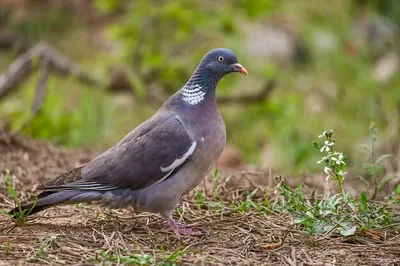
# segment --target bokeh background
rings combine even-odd
[[[280,173],[307,174],[322,170],[316,163],[320,155],[311,144],[324,129],[334,129],[338,148],[346,154],[354,176],[363,171],[362,165],[368,158],[358,145],[369,142],[368,126],[374,121],[378,128],[377,152],[394,154],[386,168],[389,172],[398,172],[400,165],[399,119],[400,115],[400,5],[398,0],[338,0],[332,1],[308,0],[260,1],[190,0],[160,1],[156,0],[119,1],[115,0],[0,0],[0,73],[5,74],[13,61],[40,42],[45,42],[86,72],[95,82],[85,82],[73,75],[61,75],[51,70],[46,79],[46,91],[41,111],[33,118],[31,107],[36,94],[40,77],[39,58],[32,60],[32,73],[0,97],[0,119],[9,122],[12,128],[34,138],[49,140],[69,148],[87,147],[103,149],[115,144],[128,132],[154,113],[163,101],[183,86],[204,54],[214,47],[226,47],[232,49],[249,72],[248,76],[230,75],[221,81],[217,94],[229,99],[220,105],[227,127],[229,148],[233,166],[240,163],[269,167]],[[237,102],[228,100],[250,94],[255,100]],[[268,94],[259,94],[268,87]]]

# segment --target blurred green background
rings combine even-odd
[[[218,47],[226,47],[232,49],[249,72],[249,76],[229,75],[219,85],[217,94],[221,96],[253,94],[263,89],[267,81],[274,80],[278,86],[267,96],[252,104],[220,104],[227,127],[228,143],[239,150],[247,163],[269,167],[285,173],[310,173],[321,170],[315,162],[321,157],[312,146],[312,142],[324,129],[334,129],[338,142],[338,148],[346,154],[350,165],[357,168],[366,158],[357,146],[368,141],[368,125],[374,121],[379,129],[378,152],[389,152],[395,155],[391,171],[398,171],[400,147],[399,129],[400,103],[400,6],[398,0],[340,0],[325,2],[318,0],[251,1],[203,0],[148,1],[88,0],[61,1],[51,0],[2,0],[0,4],[0,39],[13,40],[10,45],[0,45],[0,73],[4,73],[12,62],[29,47],[45,40],[97,79],[101,85],[86,85],[72,76],[49,75],[47,91],[42,112],[22,131],[31,137],[50,140],[64,146],[73,148],[81,146],[104,148],[113,145],[128,132],[155,112],[162,101],[183,86],[206,51]],[[0,118],[9,120],[13,129],[18,130],[31,116],[31,105],[34,98],[39,76],[37,71],[0,100]]]

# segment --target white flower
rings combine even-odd
[[[329,147],[334,145],[334,142],[325,141],[324,144],[325,145],[320,148],[320,152],[324,152],[325,151],[329,152],[331,148]]]
[[[324,171],[326,174],[330,174],[331,170],[329,167],[324,167]]]
[[[327,175],[326,180],[328,180],[329,179],[331,174],[330,174],[332,170],[328,167],[326,167],[325,166],[324,171]]]
[[[348,173],[346,172],[344,172],[341,170],[336,174],[343,176],[344,176]]]
[[[327,155],[327,156],[322,157],[322,159],[318,161],[317,160],[317,164],[321,164],[319,163],[324,162],[327,160],[331,157],[331,155]]]
[[[339,164],[346,165],[345,161],[344,163],[344,158],[343,154],[339,153],[335,154],[338,155],[338,158],[334,157],[332,157],[332,160],[336,162],[336,164],[341,165]]]
[[[280,183],[279,182],[274,191],[274,194],[277,194],[279,189],[280,188],[282,184]]]
[[[323,133],[318,136],[318,138],[325,137],[325,136],[327,132],[328,131],[324,131]]]
[[[324,137],[329,134],[332,134],[333,132],[333,130],[329,130],[327,131],[325,130],[322,134],[317,137],[319,138]]]

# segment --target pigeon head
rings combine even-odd
[[[234,72],[238,72],[247,75],[247,71],[243,66],[239,64],[236,55],[231,50],[223,48],[218,48],[210,51],[205,55],[189,80],[181,90],[179,94],[184,102],[191,106],[201,103],[206,97],[215,97],[215,90],[220,79],[227,74]]]
[[[238,63],[237,57],[231,50],[223,48],[219,48],[212,50],[205,55],[199,65],[198,69],[202,69],[207,70],[217,77],[221,78],[228,73],[237,72],[247,75],[248,73],[246,69]]]

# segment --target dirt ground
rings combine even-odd
[[[146,213],[136,213],[129,209],[110,211],[102,209],[95,205],[59,206],[34,215],[24,227],[15,227],[7,216],[0,216],[0,265],[85,265],[102,264],[101,256],[97,255],[101,250],[123,255],[128,251],[132,254],[150,254],[161,264],[172,254],[180,254],[175,262],[179,265],[381,265],[400,265],[400,233],[393,231],[382,231],[379,239],[358,235],[346,238],[335,234],[311,238],[300,228],[294,225],[290,217],[253,211],[242,213],[227,207],[223,209],[199,209],[194,203],[193,193],[184,198],[180,206],[183,211],[181,216],[175,216],[190,226],[203,229],[208,233],[201,237],[176,237],[164,220],[157,215]],[[10,133],[0,126],[0,171],[11,170],[16,177],[15,184],[22,202],[34,198],[36,186],[47,179],[84,163],[96,156],[96,152],[88,150],[68,151],[46,142],[33,141]],[[3,180],[0,186],[0,209],[8,210],[13,207],[13,202],[9,199]],[[241,196],[241,191],[237,190],[223,195],[226,202]],[[257,187],[257,182],[250,181],[244,184],[249,187]],[[268,173],[249,173],[247,175],[258,175],[264,178]],[[120,262],[116,259],[111,264],[117,266]],[[225,178],[226,184],[232,181]],[[109,265],[103,260],[104,265]]]

